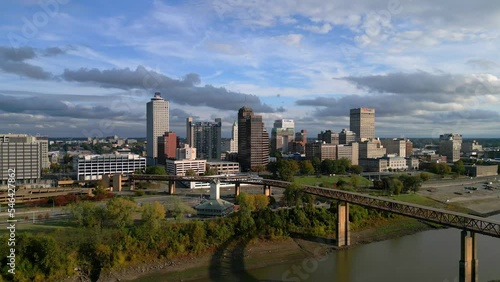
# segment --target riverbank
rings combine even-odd
[[[240,277],[245,275],[245,270],[259,268],[271,265],[276,265],[286,262],[300,261],[307,257],[324,256],[333,252],[337,249],[334,244],[334,240],[315,238],[291,238],[270,241],[254,240],[247,242],[235,241],[222,248],[203,255],[181,257],[171,260],[156,260],[148,263],[142,262],[109,272],[102,273],[98,281],[134,281],[138,282],[157,281],[189,281],[208,277],[215,281],[219,277]],[[357,245],[395,238],[435,228],[435,227],[411,218],[399,217],[391,220],[382,219],[351,233],[351,248]],[[73,281],[91,281],[82,279]]]

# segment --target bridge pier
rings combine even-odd
[[[130,175],[129,178],[129,190],[131,190],[131,191],[135,189],[135,183],[133,179],[131,179]]]
[[[269,196],[271,196],[271,186],[269,185],[264,185],[263,190],[264,195]]]
[[[235,197],[236,197],[240,195],[240,183],[236,182],[238,183],[235,183]]]
[[[168,184],[168,194],[173,195],[175,192],[175,181],[169,181]]]
[[[337,246],[339,247],[346,246],[350,245],[349,221],[349,203],[345,202],[338,201],[337,206]]]
[[[461,258],[459,264],[459,282],[478,282],[478,261],[477,257],[476,234],[472,230],[470,236],[468,236],[467,231],[463,230],[461,233]]]

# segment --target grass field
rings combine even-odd
[[[469,209],[457,205],[440,202],[427,197],[423,196],[419,194],[402,194],[400,195],[396,195],[389,197],[391,199],[404,202],[425,206],[442,209],[469,214],[477,214],[477,213]]]
[[[354,175],[332,176],[325,176],[323,175],[319,177],[313,176],[305,176],[295,177],[295,182],[305,185],[319,186],[321,184],[326,187],[331,187],[334,183],[338,183],[339,179],[351,184],[352,178],[357,178],[358,186],[371,186],[374,184],[367,179],[358,175]]]

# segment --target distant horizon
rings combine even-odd
[[[379,137],[374,137],[377,138],[406,138],[411,140],[412,139],[439,139],[439,136],[435,137],[405,137],[385,136],[381,136]],[[84,140],[88,138],[86,137],[72,137],[56,136],[52,137],[52,136],[41,135],[39,136],[47,137],[50,139],[54,139],[58,138],[63,139],[67,139]],[[500,139],[500,137],[472,137],[464,136],[462,135],[463,139]],[[121,136],[117,135],[121,139],[125,138],[128,139],[146,139],[146,137],[131,137]],[[228,139],[232,138],[231,137],[231,136],[223,136],[220,138]],[[315,137],[312,137],[308,136],[307,139],[312,139],[318,136],[316,135],[318,134],[314,134]],[[179,138],[185,139],[187,137],[180,136],[178,135]],[[109,136],[104,136],[106,137],[99,137],[99,139],[104,139]],[[28,134],[26,133],[12,133],[15,134]]]

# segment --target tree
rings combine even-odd
[[[382,181],[383,188],[386,192],[388,194],[392,194],[394,190],[394,178],[390,177],[385,177],[387,178],[383,178]]]
[[[142,209],[141,217],[144,225],[149,229],[151,229],[155,230],[159,228],[161,223],[161,222],[165,217],[166,212],[164,206],[160,203],[156,201],[153,203],[148,203],[143,206]]]
[[[320,159],[318,157],[314,157],[311,162],[315,170],[315,172],[319,174],[321,171],[321,163],[322,163]]]
[[[340,174],[345,174],[347,170],[351,167],[351,162],[349,159],[345,158],[341,158],[341,159],[335,161],[338,163],[337,167],[337,171],[335,171],[335,173]]]
[[[133,224],[133,217],[135,212],[137,208],[137,204],[133,200],[129,198],[112,198],[107,204],[106,211],[106,215],[108,223],[109,224],[114,227],[121,228]]]
[[[420,173],[419,175],[420,179],[424,182],[428,181],[430,179],[431,175],[428,173],[422,172],[424,173]]]
[[[294,183],[292,183],[288,185],[288,186],[285,190],[283,196],[283,200],[285,205],[288,206],[298,206],[302,205],[302,203],[303,189],[300,184]]]
[[[361,166],[357,165],[352,165],[350,169],[353,174],[358,174],[358,175],[362,173],[363,170]]]
[[[242,192],[237,196],[236,201],[239,205],[240,207],[240,211],[245,211],[247,210],[251,212],[255,210],[254,197],[246,193]]]
[[[324,174],[333,174],[337,168],[336,169],[336,164],[333,160],[329,159],[326,159],[322,161],[320,167],[321,165],[321,172]]]
[[[165,172],[165,167],[161,166],[150,166],[146,168],[145,174],[154,175],[167,175],[166,170]]]
[[[459,175],[463,175],[464,174],[466,169],[465,168],[464,164],[462,160],[459,160],[455,162],[453,168],[451,169]]]
[[[403,182],[396,178],[396,179],[393,180],[393,187],[392,194],[397,195],[398,195],[402,192],[404,184],[403,183]]]
[[[263,165],[258,165],[251,168],[252,173],[253,172],[257,172],[258,175],[260,175],[260,173],[265,171],[266,169],[267,168]]]
[[[71,216],[77,223],[79,225],[83,227],[95,227],[100,228],[105,217],[106,212],[104,207],[96,206],[94,203],[86,201],[80,201],[69,205],[67,208],[69,211]]]
[[[310,160],[305,160],[300,162],[300,173],[304,175],[313,175],[315,172],[314,166]]]
[[[267,196],[263,194],[255,194],[257,195],[253,195],[254,199],[254,207],[256,211],[263,210],[267,208],[270,202],[270,198]]]
[[[185,176],[196,176],[196,172],[192,169],[188,169],[187,171],[186,169]]]
[[[171,197],[167,198],[165,205],[167,209],[171,212],[175,219],[179,221],[183,219],[185,214],[187,213],[192,214],[196,214],[196,210],[186,204],[178,197],[173,196],[175,197]]]
[[[294,180],[294,176],[299,172],[299,166],[296,160],[282,160],[278,162],[278,171],[279,179],[286,181],[292,182]]]
[[[403,182],[403,188],[404,192],[406,192],[411,191],[415,193],[418,192],[418,191],[421,186],[422,181],[421,180],[419,176],[406,176],[406,174],[402,180]]]
[[[430,170],[432,172],[443,176],[443,175],[451,173],[451,167],[445,163],[435,163],[431,165]]]
[[[217,175],[217,169],[211,168],[212,169],[207,169],[204,174],[206,176]]]

